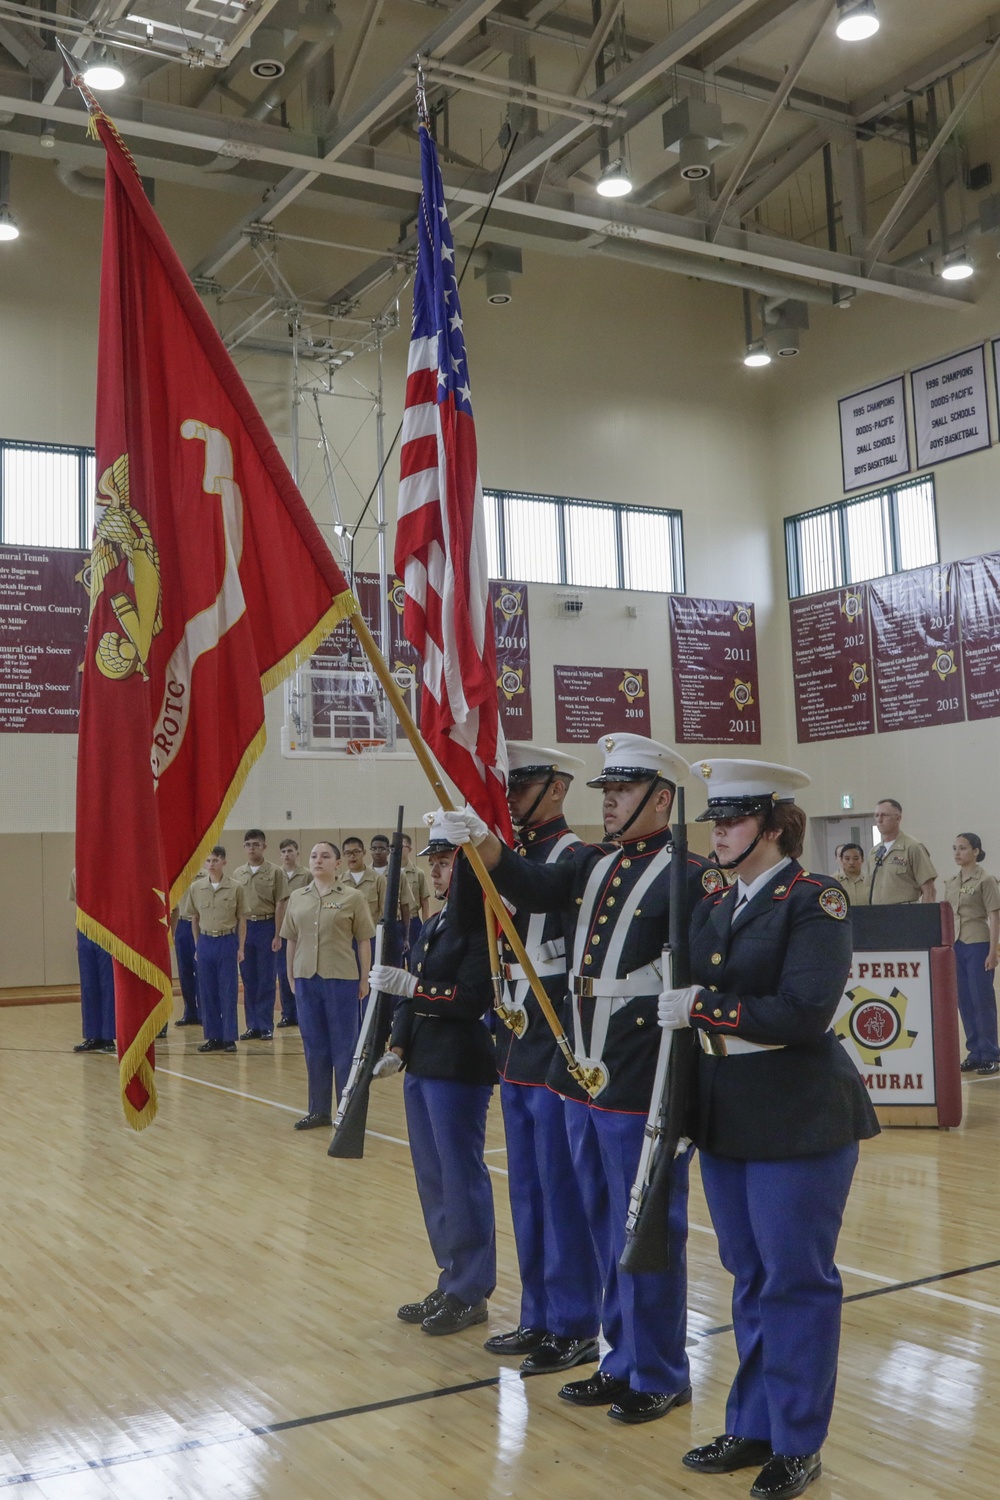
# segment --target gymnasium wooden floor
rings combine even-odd
[[[684,1450],[722,1430],[723,1397],[735,1363],[726,1286],[695,1171],[690,1242],[690,1333],[694,1405],[649,1426],[627,1429],[558,1401],[559,1376],[523,1380],[482,1351],[483,1328],[436,1340],[396,1321],[395,1307],[435,1285],[407,1152],[399,1080],[375,1085],[365,1161],[331,1162],[326,1131],[298,1135],[290,1128],[306,1104],[299,1033],[279,1033],[275,1044],[242,1044],[239,1057],[197,1054],[194,1030],[175,1031],[158,1047],[160,1119],[138,1137],[124,1127],[112,1058],[71,1054],[80,1029],[76,1005],[4,1008],[2,1039],[5,1198],[1,1226],[3,1372],[0,1394],[0,1487],[23,1500],[360,1500],[531,1497],[580,1500],[688,1496],[717,1500],[745,1495],[753,1473],[702,1479],[679,1467]],[[965,1124],[955,1132],[894,1131],[865,1147],[840,1249],[847,1302],[837,1410],[813,1500],[996,1496],[1000,1373],[1000,1174],[997,1169],[1000,1081],[967,1083]],[[518,1295],[498,1101],[492,1108],[489,1147],[498,1208],[500,1280],[490,1308],[493,1331],[517,1324]]]

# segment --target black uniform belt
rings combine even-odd
[[[220,933],[211,933],[203,931],[200,932],[200,936],[208,938],[219,938],[232,935],[236,932],[236,928],[232,928]]]
[[[274,921],[274,913],[262,916],[248,915],[246,919],[249,922],[270,921]]]

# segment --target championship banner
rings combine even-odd
[[[759,680],[754,606],[750,603],[702,599],[676,594],[669,596],[671,650],[676,744],[759,744],[761,739],[759,709]]]
[[[138,173],[114,126],[84,92],[107,156],[96,428],[97,506],[90,576],[90,618],[82,690],[78,769],[76,869],[79,928],[113,955],[122,1099],[127,1121],[138,1130],[156,1115],[153,1040],[172,1012],[168,927],[170,912],[213,844],[265,741],[263,695],[281,682],[357,606],[232,362],[144,194]],[[108,821],[114,828],[113,878],[109,877]]]
[[[76,550],[0,546],[0,733],[76,733],[78,728],[81,674],[87,629],[89,556]]]
[[[789,601],[797,739],[800,744],[874,732],[874,691],[872,668],[872,647],[865,585],[856,585]]]

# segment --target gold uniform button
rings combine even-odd
[[[644,851],[646,847],[645,841],[639,841],[636,846],[637,851],[640,852]]]
[[[734,1010],[729,1012],[729,1018],[733,1020],[737,1019],[737,1012]]]
[[[529,841],[533,841],[537,835],[532,831],[528,831],[527,837]]]
[[[722,963],[722,954],[717,952],[711,955],[711,963],[716,966]]]
[[[621,862],[621,868],[625,868],[627,869],[631,867],[631,860],[627,858],[623,858]]]
[[[617,887],[621,885],[621,879],[619,876],[615,876],[612,881],[612,886]]]
[[[711,985],[707,987],[712,993],[717,992],[718,987],[714,985]]]
[[[433,995],[437,995],[437,989],[436,987],[431,989],[430,993]]]
[[[616,897],[607,897],[606,903],[609,907],[613,907],[616,903]]]
[[[636,1020],[637,1027],[644,1025],[644,1017],[638,1016]]]
[[[607,915],[603,914],[598,917],[598,922],[601,924],[605,924],[608,920]]]
[[[720,1018],[722,1014],[721,1009],[716,1008],[713,1012],[713,1016],[716,1018]]]
[[[576,898],[576,904],[581,905],[582,905],[583,897],[578,897],[580,898]]]
[[[584,961],[585,965],[590,965],[593,961],[593,956],[588,954],[584,956]]]
[[[594,935],[591,940],[591,945],[599,945],[600,941],[600,935]]]
[[[634,918],[641,916],[641,910],[642,909],[638,908],[634,910],[633,915]]]
[[[703,1002],[697,1001],[694,1006],[694,1010],[700,1012],[703,1008]]]

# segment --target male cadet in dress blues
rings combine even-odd
[[[678,1157],[672,1169],[668,1234],[670,1272],[633,1275],[619,1272],[630,1193],[641,1153],[658,1054],[657,1003],[663,985],[662,950],[668,935],[670,840],[669,821],[676,783],[690,770],[670,747],[633,734],[608,734],[597,743],[605,758],[602,773],[587,785],[602,788],[604,826],[615,847],[578,846],[552,866],[522,859],[497,840],[470,808],[443,814],[443,823],[457,842],[475,842],[500,891],[521,911],[565,912],[574,923],[571,971],[573,1050],[584,1068],[600,1070],[606,1082],[596,1097],[573,1103],[564,1066],[549,1085],[568,1095],[566,1115],[572,1154],[604,1282],[602,1329],[611,1348],[595,1376],[564,1385],[559,1396],[578,1406],[609,1406],[611,1418],[625,1423],[650,1422],[692,1399],[686,1349],[686,1254],[688,1153]],[[705,862],[690,856],[690,901],[701,897]]]
[[[486,1340],[485,1349],[494,1354],[524,1356],[522,1375],[558,1371],[599,1359],[600,1275],[580,1188],[572,1164],[563,1099],[545,1084],[550,1071],[564,1078],[560,1092],[566,1094],[571,1081],[562,1061],[557,1068],[555,1038],[508,944],[504,946],[503,1024],[497,1024],[497,1054],[509,1168],[508,1185],[522,1287],[519,1328]],[[583,769],[583,761],[562,752],[530,744],[508,743],[508,798],[512,819],[519,832],[516,851],[530,862],[553,866],[581,844],[563,817],[563,805],[574,775]],[[566,993],[566,924],[560,912],[531,914],[526,911],[516,917],[519,934],[557,1013],[562,1012]],[[475,886],[474,921],[483,924],[484,912],[479,887],[463,859],[455,883]]]
[[[699,904],[691,920],[691,986],[662,994],[657,1017],[665,1028],[695,1027],[702,1041],[693,1136],[722,1263],[734,1278],[733,1323],[740,1364],[726,1407],[726,1431],[683,1457],[686,1467],[709,1475],[759,1467],[750,1494],[757,1500],[792,1500],[816,1477],[834,1400],[843,1289],[834,1259],[838,1235],[861,1141],[878,1133],[878,1124],[857,1068],[830,1028],[850,971],[853,950],[847,895],[832,878],[807,874],[799,862],[807,821],[793,794],[810,779],[792,768],[753,761],[712,759],[698,769],[708,788],[708,810],[698,821],[713,821],[713,844],[721,869],[737,872],[736,885]]]
[[[439,813],[430,821],[428,845],[420,854],[429,857],[433,893],[446,904],[425,923],[412,956],[412,972],[388,965],[375,965],[370,974],[371,989],[401,997],[394,1014],[389,1050],[374,1068],[374,1078],[388,1077],[405,1065],[404,1096],[408,1137],[427,1234],[440,1273],[437,1288],[419,1301],[400,1306],[397,1316],[433,1335],[448,1335],[487,1320],[487,1302],[496,1282],[495,1219],[491,1180],[484,1161],[486,1117],[497,1074],[493,1040],[482,1018],[491,1006],[492,992],[485,921],[469,927],[454,922],[448,899],[456,848],[441,825]]]

